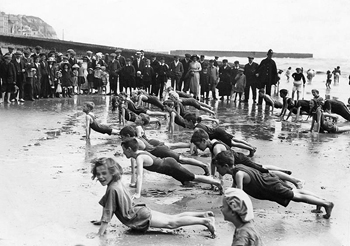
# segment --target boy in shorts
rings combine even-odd
[[[292,76],[294,80],[293,84],[292,95],[292,99],[294,99],[294,95],[296,91],[297,93],[297,100],[299,100],[300,92],[302,92],[302,85],[305,89],[305,85],[306,81],[304,76],[301,71],[301,68],[296,68],[296,73],[293,73]]]
[[[305,190],[297,189],[293,189],[279,178],[278,176],[272,173],[262,173],[257,170],[247,166],[241,165],[233,165],[232,160],[233,155],[232,155],[231,151],[225,151],[218,154],[215,158],[215,165],[219,173],[223,176],[227,174],[231,174],[234,181],[234,185],[239,189],[241,189],[251,196],[257,199],[274,201],[285,207],[292,201],[316,205],[316,209],[311,211],[315,213],[322,213],[321,208],[324,207],[326,214],[322,217],[329,220],[334,205],[333,203],[317,196],[312,193]]]

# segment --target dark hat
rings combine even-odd
[[[35,50],[41,50],[43,48],[41,46],[37,46],[36,45]]]
[[[237,61],[234,61],[234,64],[239,64],[239,61],[235,60]]]
[[[296,70],[301,70],[301,68],[299,67],[297,67]]]
[[[22,52],[26,55],[30,54],[31,53],[27,50],[25,50]]]
[[[21,51],[17,50],[14,54],[16,56],[21,56],[23,53]]]
[[[198,60],[199,58],[200,57],[196,54],[193,55],[189,58],[193,59],[195,56]]]
[[[144,51],[142,50],[139,51],[142,53],[144,53]]]
[[[132,61],[131,60],[130,58],[126,58],[127,63],[128,61]]]
[[[205,55],[200,55],[200,57],[205,57]]]
[[[185,54],[186,59],[187,58],[191,58],[191,55],[189,54]]]
[[[40,57],[44,56],[48,55],[47,54],[43,52],[44,53],[40,53]]]
[[[267,53],[268,54],[273,54],[274,53],[272,49],[269,49]]]
[[[156,58],[156,55],[151,55],[151,58]]]
[[[216,62],[212,59],[208,61],[211,63],[213,63]]]
[[[160,61],[162,60],[166,60],[165,59],[164,57],[160,57]]]
[[[178,58],[180,56],[175,55],[174,58]]]
[[[11,55],[7,53],[6,55],[5,53],[4,57],[3,55],[4,59],[11,59]]]
[[[218,57],[220,56],[215,56],[216,59],[220,58]]]
[[[13,51],[14,47],[12,46],[8,46],[8,49],[12,49]]]
[[[248,56],[248,59],[254,59],[254,57],[252,56]]]
[[[226,62],[227,64],[228,60],[227,59],[223,59],[222,62],[225,63]]]

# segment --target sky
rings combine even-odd
[[[179,49],[202,50],[265,51],[271,48],[277,52],[313,53],[315,57],[348,58],[350,54],[350,49],[348,45],[350,38],[350,1],[346,0],[218,0],[182,0],[170,1],[162,0],[61,0],[57,1],[27,0],[1,0],[0,11],[13,14],[33,15],[41,18],[55,29],[60,40],[64,29],[64,40],[98,44],[135,49],[142,49],[152,51],[166,51]]]

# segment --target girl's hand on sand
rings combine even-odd
[[[90,234],[89,232],[86,236],[87,238],[92,239],[93,239],[98,236],[98,233],[92,232]]]
[[[132,200],[140,198],[141,195],[136,193],[132,196]]]

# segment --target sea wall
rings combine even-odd
[[[198,54],[208,56],[230,57],[245,57],[252,56],[256,58],[261,58],[266,57],[267,50],[266,52],[252,51],[221,51],[199,50],[172,50],[169,54],[176,55],[181,55],[181,56],[187,53],[192,54]],[[275,52],[273,57],[280,58],[313,58],[313,54],[307,53],[283,53]]]

